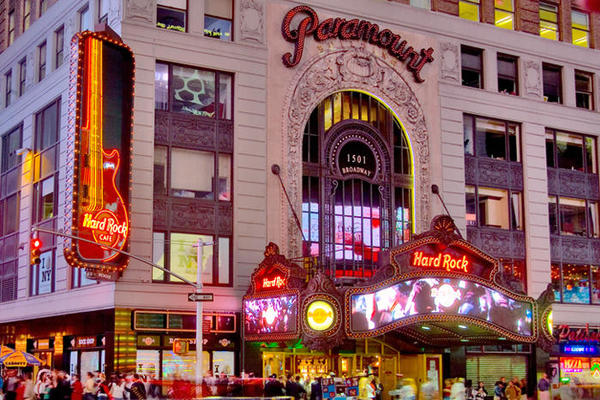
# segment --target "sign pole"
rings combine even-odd
[[[203,334],[202,330],[203,316],[203,301],[196,301],[196,366],[195,373],[197,389],[199,386],[200,394],[196,397],[202,397],[202,386],[201,388],[203,372]],[[196,290],[197,293],[201,293],[203,288],[202,281],[202,265],[204,249],[204,244],[208,245],[210,243],[204,243],[200,238],[197,243],[197,267]]]

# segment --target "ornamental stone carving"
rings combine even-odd
[[[338,42],[337,47],[324,54],[319,54],[304,64],[303,68],[292,81],[296,83],[290,87],[285,100],[285,114],[282,129],[285,133],[282,145],[283,158],[287,160],[285,175],[289,188],[289,195],[296,209],[300,209],[302,166],[302,138],[304,126],[313,110],[328,95],[341,90],[362,90],[382,100],[398,117],[405,127],[414,155],[415,198],[417,206],[416,231],[423,231],[427,229],[430,218],[430,199],[429,138],[423,110],[415,94],[401,74],[381,58],[366,50],[364,43],[344,47]],[[297,226],[286,205],[282,202],[282,208],[289,217],[281,222],[284,234],[281,242],[289,244],[288,254],[301,254],[301,249]]]
[[[458,44],[446,42],[441,44],[441,51],[442,55],[441,70],[441,78],[459,83],[460,81],[459,67],[458,63],[459,57],[459,53]]]
[[[263,0],[242,0],[240,6],[240,36],[242,41],[247,41],[264,44],[264,4]]]
[[[541,80],[540,63],[535,61],[527,61],[523,64],[525,64],[525,94],[529,97],[536,97],[538,98],[542,96],[541,89]]]
[[[149,23],[153,23],[156,7],[156,0],[125,0],[125,13],[127,18],[135,19],[145,21]]]

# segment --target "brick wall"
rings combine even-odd
[[[15,10],[15,39],[23,33],[23,0],[0,0],[0,53],[6,49],[7,45],[8,21],[8,11]],[[31,0],[30,25],[34,23],[40,16],[40,0]],[[48,8],[55,4],[59,0],[50,0],[48,3]]]
[[[0,53],[6,49],[6,43],[7,27],[8,23],[7,18],[7,12],[8,0],[0,0]]]
[[[516,9],[516,29],[525,32],[530,33],[535,35],[539,35],[539,1],[535,0],[517,0],[515,5]]]
[[[559,8],[559,22],[560,36],[560,40],[570,43],[572,42],[571,21],[571,2],[563,0],[564,1],[560,1]]]
[[[600,13],[594,13],[591,15],[590,22],[591,35],[590,42],[591,40],[590,47],[597,49],[600,48]]]
[[[495,15],[494,0],[481,0],[480,4],[481,21],[485,23],[494,24],[495,22]]]
[[[452,15],[458,16],[458,0],[432,0],[432,10]]]

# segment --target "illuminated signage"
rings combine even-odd
[[[567,325],[559,325],[557,332],[559,342],[567,341],[572,342],[576,342],[580,341],[585,342],[600,342],[600,329],[590,329],[588,324],[586,324],[585,328],[572,328]]]
[[[288,67],[296,66],[302,58],[306,37],[312,35],[316,41],[325,41],[330,39],[351,40],[361,40],[379,47],[387,51],[389,55],[403,62],[407,62],[406,67],[413,75],[416,82],[420,83],[425,81],[420,74],[425,64],[433,61],[434,48],[422,49],[418,52],[397,34],[388,29],[380,29],[378,25],[365,20],[337,18],[329,18],[320,22],[316,11],[310,7],[302,5],[294,8],[287,12],[282,22],[282,34],[285,40],[294,43],[294,52],[285,53],[282,58],[284,65]],[[292,20],[298,15],[304,15],[295,29],[291,29]]]
[[[309,304],[306,313],[306,317],[309,327],[315,330],[320,331],[324,331],[330,328],[335,322],[335,312],[333,306],[329,303],[320,299]]]
[[[435,256],[430,256],[426,255],[421,251],[417,251],[413,253],[412,261],[412,265],[418,267],[430,267],[443,269],[447,271],[452,271],[456,270],[468,273],[469,262],[464,254],[461,258],[456,258],[449,254],[444,254],[440,253]]]
[[[71,266],[84,268],[95,273],[109,273],[105,279],[116,280],[128,262],[128,257],[119,251],[127,250],[130,230],[129,213],[130,154],[133,112],[133,91],[134,69],[133,52],[111,33],[86,31],[75,35],[72,41],[71,88],[68,151],[73,170],[69,178],[72,182],[72,203],[66,208],[70,223],[68,227],[74,235],[87,240],[71,240],[65,249],[66,260]]]
[[[592,345],[565,345],[561,346],[561,352],[567,354],[584,354],[593,355],[597,353],[598,351],[597,347]]]
[[[246,335],[285,334],[296,334],[297,330],[298,295],[285,295],[285,296],[262,298],[257,298],[245,300],[243,305],[244,315],[244,327]]]
[[[276,276],[271,279],[267,278],[263,278],[262,283],[262,288],[264,289],[275,288],[280,289],[286,286],[286,279],[281,277],[282,276]]]
[[[373,150],[365,143],[358,141],[349,141],[343,145],[339,151],[338,160],[338,167],[342,176],[353,175],[359,175],[372,179],[375,174],[377,163]]]
[[[572,357],[566,358],[562,357],[564,358],[560,358],[560,367],[562,372],[569,373],[580,373],[584,371],[590,369],[590,363],[588,358],[578,358]]]

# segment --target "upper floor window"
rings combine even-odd
[[[12,71],[8,71],[5,75],[5,90],[4,95],[5,107],[9,106],[11,104],[12,92]]]
[[[465,46],[461,46],[461,63],[462,85],[477,88],[483,88],[482,65],[482,50]]]
[[[561,74],[562,70],[561,67],[548,64],[543,64],[543,95],[545,101],[550,102],[562,103],[562,91]]]
[[[580,171],[588,173],[597,173],[597,163],[596,159],[597,151],[596,137],[551,130],[546,130],[546,146],[547,166],[550,167],[568,169]]]
[[[184,32],[186,32],[187,12],[187,0],[157,0],[157,27]]]
[[[514,28],[514,0],[495,0],[495,25],[501,28],[513,30]]]
[[[593,101],[593,74],[581,71],[575,70],[576,107],[592,110],[594,108]]]
[[[40,253],[40,264],[31,264],[31,270],[30,293],[32,296],[50,293],[54,291],[55,257],[56,249],[49,249]],[[73,269],[79,269],[78,267]]]
[[[205,36],[216,38],[227,41],[232,41],[233,4],[233,0],[205,0],[204,31]]]
[[[40,81],[44,79],[46,74],[46,56],[47,48],[45,40],[41,45],[38,46],[38,80]]]
[[[97,6],[98,16],[98,22],[101,23],[108,23],[108,17],[110,2],[110,0],[98,0]]]
[[[599,237],[598,202],[582,199],[553,196],[549,196],[549,216],[550,234],[571,235],[589,237],[595,238]]]
[[[24,95],[26,88],[27,62],[26,57],[19,62],[19,96],[20,96]]]
[[[13,10],[8,13],[8,46],[9,46],[14,42],[15,36],[15,11]]]
[[[43,15],[47,10],[49,5],[50,0],[40,0],[39,7],[39,16]]]
[[[429,10],[431,9],[431,0],[410,0],[410,5],[414,7],[421,8]]]
[[[501,93],[505,93],[513,95],[518,95],[518,71],[517,67],[518,59],[512,56],[500,54],[498,54],[497,58],[498,80],[498,91]]]
[[[590,28],[589,21],[589,14],[583,12],[572,10],[572,43],[579,46],[584,47],[589,47]]]
[[[555,40],[559,39],[558,10],[558,8],[556,5],[540,2],[539,7],[540,31],[540,36],[548,39]]]
[[[466,223],[470,226],[491,227],[503,229],[519,230],[523,230],[523,213],[521,192],[495,188],[471,186],[465,186]]]
[[[1,160],[1,167],[0,172],[4,173],[13,168],[20,162],[20,155],[17,154],[17,150],[22,147],[22,127],[20,126],[3,136],[2,137]],[[0,187],[1,190],[5,187]],[[2,190],[1,193],[5,190]]]
[[[54,35],[55,37],[55,68],[59,67],[63,64],[64,58],[64,26],[62,26],[56,30]]]
[[[220,119],[232,120],[232,75],[227,73],[169,64],[156,63],[155,76],[155,109],[192,114],[198,116]]]
[[[478,22],[480,21],[480,0],[459,0],[459,17],[462,18]]]
[[[464,115],[463,119],[464,141],[465,154],[480,157],[487,157],[500,160],[507,160],[516,162],[520,162],[520,133],[519,125],[515,123],[500,120]]]
[[[79,23],[80,31],[91,30],[91,17],[89,8],[87,5],[79,11]]]
[[[27,30],[29,27],[31,23],[31,0],[24,0],[23,3],[23,31]]]
[[[551,278],[556,302],[582,304],[600,304],[600,266],[594,265],[583,265],[563,263],[553,263],[551,267]]]

